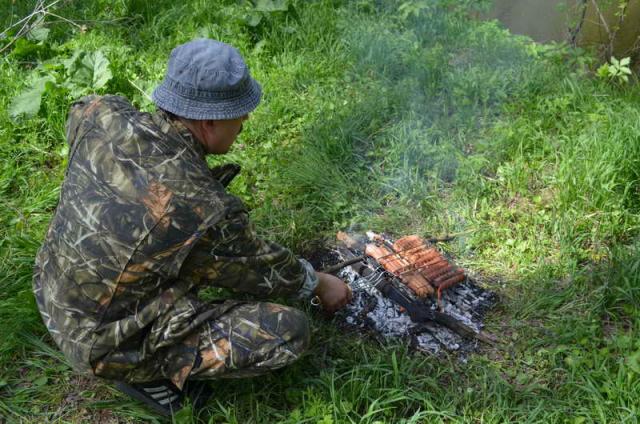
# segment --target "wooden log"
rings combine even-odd
[[[365,255],[361,255],[361,256],[354,257],[350,259],[326,268],[321,271],[321,272],[329,274],[333,274],[350,265],[363,261],[366,257]]]

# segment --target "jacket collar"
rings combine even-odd
[[[193,150],[205,161],[206,152],[200,142],[198,142],[188,128],[178,119],[174,116],[162,110],[157,110],[152,116],[153,121],[157,124],[163,134],[176,136],[184,141],[187,146]]]

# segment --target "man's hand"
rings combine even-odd
[[[313,294],[319,298],[323,308],[327,313],[332,314],[343,307],[352,300],[352,293],[350,287],[340,279],[332,275],[316,271],[319,282]]]

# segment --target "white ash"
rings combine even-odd
[[[415,335],[415,345],[416,349],[422,352],[432,354],[436,354],[440,352],[442,348],[441,344],[435,336],[428,332],[423,332],[425,333]]]
[[[347,324],[368,330],[385,340],[404,338],[410,341],[411,346],[419,351],[430,354],[437,354],[443,351],[460,352],[467,352],[475,349],[477,341],[465,339],[451,330],[434,322],[422,323],[414,323],[406,312],[381,294],[374,286],[381,278],[386,278],[384,272],[376,271],[366,278],[357,273],[351,266],[341,270],[340,276],[351,286],[353,293],[353,300],[341,314]],[[472,281],[468,280],[442,293],[442,311],[466,324],[477,331],[482,329],[482,318],[484,311],[494,303],[494,294],[477,286]],[[437,309],[437,304],[434,298],[429,298],[424,303],[425,308]]]
[[[415,325],[405,312],[401,312],[397,306],[389,300],[382,296],[380,292],[374,288],[349,283],[353,291],[353,300],[344,310],[345,319],[348,323],[362,327],[370,327],[385,338],[392,337],[402,337]]]

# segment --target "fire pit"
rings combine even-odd
[[[480,287],[468,273],[458,267],[438,249],[434,242],[439,240],[426,240],[414,235],[400,238],[395,241],[388,237],[372,233],[365,235],[338,233],[339,242],[334,252],[341,263],[327,269],[345,280],[353,292],[353,301],[337,315],[346,325],[365,330],[382,340],[397,339],[409,340],[411,347],[424,353],[435,354],[445,351],[463,353],[470,352],[477,348],[479,342],[493,343],[496,339],[484,332],[482,320],[485,313],[497,300],[495,293]]]

